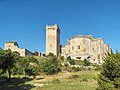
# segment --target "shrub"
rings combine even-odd
[[[115,88],[120,88],[120,78],[115,78],[115,83],[114,81]]]
[[[72,67],[72,70],[75,72],[81,71],[81,68],[79,67]]]
[[[62,61],[64,61],[64,56],[60,56],[59,60],[60,59]]]
[[[84,66],[89,66],[90,64],[89,60],[85,59],[84,60]]]
[[[103,75],[100,74],[98,77],[98,83],[99,87],[97,87],[97,90],[114,90],[114,88],[112,87],[114,87],[112,83],[108,78],[103,76]]]
[[[95,67],[95,71],[100,71],[102,68],[100,65],[94,64],[92,65]]]
[[[49,64],[51,65],[47,66],[45,70],[44,70],[46,74],[53,74],[59,71],[59,68],[53,64]]]
[[[23,74],[24,76],[29,75],[35,75],[39,73],[39,64],[38,60],[34,57],[30,56],[26,57],[22,57],[18,60],[16,61],[15,66],[16,67],[12,68],[13,73],[11,74]]]
[[[72,65],[76,64],[74,63],[76,62],[72,59],[70,58],[72,57],[67,57],[67,61]]]
[[[104,62],[105,61],[102,66],[102,69],[99,76],[98,81],[98,86],[99,84],[98,90],[109,90],[120,89],[120,54],[119,53],[113,54],[114,53],[109,54],[108,52],[108,56],[105,58]]]
[[[58,72],[59,70],[60,72],[59,64],[58,66],[57,58],[53,57],[51,58],[49,59],[51,60],[45,60],[41,62],[40,67],[42,72],[48,75],[49,74],[54,74]]]

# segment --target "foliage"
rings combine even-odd
[[[98,90],[113,90],[113,87],[118,89],[119,87],[120,89],[120,54],[118,53],[114,54],[114,53],[109,54],[108,52],[108,55],[105,60],[104,64],[102,66],[102,70],[99,76],[98,82],[98,86],[99,84]]]
[[[101,65],[95,64],[91,64],[91,66],[94,66],[96,71],[101,71],[102,69]]]
[[[44,58],[46,55],[47,54],[43,54]]]
[[[60,56],[59,60],[60,59],[62,61],[64,61],[64,56]]]
[[[84,65],[84,61],[80,60],[75,60],[75,65],[82,65],[83,66]]]
[[[31,56],[27,57],[22,57],[16,62],[15,67],[14,69],[13,67],[13,74],[23,74],[24,76],[29,75],[34,75],[38,73],[39,72],[38,65],[39,63],[37,59]]]
[[[70,55],[68,58],[67,56],[67,61],[72,65],[76,64],[74,63],[76,62],[72,59],[71,59]]]
[[[60,70],[58,62],[56,57],[54,56],[52,56],[52,57],[47,60],[47,59],[42,61],[40,64],[40,68],[43,73],[48,74],[54,74],[58,72]]]
[[[49,57],[54,57],[54,54],[52,53],[50,53],[46,56]]]
[[[85,59],[84,60],[84,66],[89,66],[90,64],[89,60]]]
[[[2,74],[4,74],[8,69],[8,73],[9,79],[8,79],[10,82],[11,74],[11,68],[15,67],[14,66],[14,64],[19,58],[20,57],[19,54],[14,52],[14,53],[9,49],[7,50],[1,50],[0,53],[0,69],[2,69],[1,75]]]
[[[75,72],[81,71],[81,68],[79,67],[72,67],[72,70]]]
[[[100,74],[98,78],[98,82],[99,88],[98,86],[97,90],[114,90],[114,88],[111,81],[106,77],[104,77],[104,76]]]

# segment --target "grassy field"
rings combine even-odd
[[[4,77],[0,77],[0,90],[95,90],[97,86],[97,80],[96,82],[98,72],[94,71],[80,71],[78,72],[62,72],[56,75],[41,75],[34,77],[36,78],[31,77],[27,78],[23,78],[20,76],[13,76],[13,78],[10,83],[6,83]]]

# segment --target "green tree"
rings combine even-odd
[[[12,69],[15,63],[19,58],[19,55],[15,53],[11,53],[13,52],[9,49],[10,50],[1,50],[0,53],[0,69],[2,69],[1,75],[2,74],[4,74],[7,70],[8,72],[8,81],[10,81],[11,77],[11,67]]]
[[[85,59],[84,60],[84,66],[89,66],[90,64],[89,60]]]
[[[116,89],[120,88],[120,54],[118,52],[115,54],[113,53],[109,54],[108,52],[108,55],[104,61],[103,65],[102,66],[102,71],[101,71],[99,76],[98,83],[99,87],[96,89],[101,90],[114,90],[114,88],[118,88]]]
[[[25,77],[27,73],[27,75],[32,75],[38,72],[36,72],[38,69],[38,65],[39,63],[37,59],[33,57],[29,56],[30,57],[21,57],[21,58],[16,64],[16,69],[18,73],[22,73]]]
[[[59,60],[62,62],[65,60],[64,57],[65,56],[60,56]]]
[[[40,68],[43,73],[48,74],[53,74],[57,73],[60,69],[59,67],[58,60],[55,56],[51,56],[53,57],[50,56],[50,57],[42,61],[40,64]]]
[[[34,75],[39,74],[40,70],[39,68],[39,64],[38,60],[34,57],[32,56],[27,57],[28,61],[29,59],[29,64],[27,70],[26,71],[27,75]]]
[[[54,57],[54,54],[52,53],[50,53],[46,56],[49,57]]]
[[[21,67],[18,68],[22,69],[23,75],[26,76],[26,71],[29,64],[30,63],[26,57],[22,57],[19,62],[19,66]]]
[[[67,56],[67,61],[72,65],[76,64],[75,63],[74,59],[71,59],[70,55],[68,58]]]

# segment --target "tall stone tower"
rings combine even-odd
[[[46,25],[46,55],[50,54],[48,53],[52,53],[57,56],[58,56],[60,52],[60,29],[57,24],[56,24],[52,26]]]

